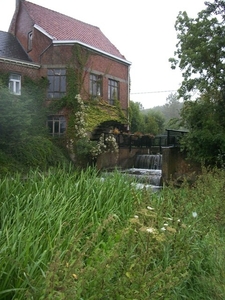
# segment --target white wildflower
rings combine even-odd
[[[153,210],[155,209],[149,206],[147,206],[147,209],[149,210]]]
[[[150,233],[154,233],[156,230],[155,229],[150,227],[151,228],[147,228],[146,231]]]
[[[197,212],[192,212],[193,219],[194,217],[195,219],[198,215]]]

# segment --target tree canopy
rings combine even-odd
[[[215,0],[214,3],[209,2],[205,2],[206,7],[198,13],[197,18],[190,18],[186,12],[180,12],[175,23],[175,27],[177,34],[178,42],[176,46],[175,57],[170,59],[172,69],[179,67],[182,73],[183,81],[178,91],[179,97],[182,97],[186,101],[181,113],[182,119],[181,124],[191,131],[185,138],[184,145],[190,157],[200,162],[205,162],[212,165],[218,161],[218,157],[225,152],[225,137],[223,133],[225,128],[225,119],[224,115],[225,107],[225,38],[225,19],[224,15],[225,9],[225,1]]]

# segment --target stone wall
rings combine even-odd
[[[191,184],[195,180],[197,175],[200,174],[201,170],[201,166],[194,163],[188,160],[187,161],[186,155],[185,153],[180,151],[181,150],[177,147],[163,147],[162,150],[163,159],[162,168],[162,179],[164,183],[167,183],[172,180],[174,182],[181,183],[185,180],[189,181]]]

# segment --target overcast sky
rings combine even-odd
[[[72,0],[33,0],[29,1],[62,13],[92,25],[98,26],[107,37],[131,63],[131,100],[137,102],[141,102],[144,108],[149,108],[166,103],[166,99],[171,91],[177,91],[182,78],[179,70],[175,71],[171,69],[168,60],[173,54],[176,49],[176,33],[174,26],[179,11],[186,11],[190,17],[196,17],[198,12],[205,7],[204,0],[141,0],[137,1],[123,0],[105,1],[107,0],[84,0],[80,1]],[[1,6],[0,15],[0,30],[7,31],[15,9],[16,0],[8,0]]]

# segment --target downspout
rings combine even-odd
[[[127,71],[128,69],[128,75],[127,73],[128,80],[128,84],[127,88],[128,96],[127,111],[127,117],[128,121],[127,128],[128,132],[130,128],[129,121],[129,115],[130,99],[130,66],[129,64]]]

